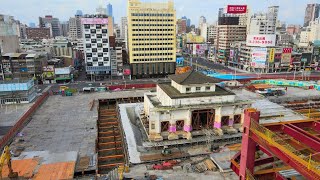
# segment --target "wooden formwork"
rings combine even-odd
[[[98,136],[96,141],[97,143],[97,151],[98,155],[97,160],[98,174],[105,174],[115,168],[119,166],[126,165],[128,161],[124,139],[123,131],[120,120],[118,118],[118,114],[117,103],[126,103],[143,102],[143,97],[133,97],[131,98],[107,99],[103,99],[99,100],[98,115],[97,127],[98,131]]]

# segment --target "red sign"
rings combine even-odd
[[[239,14],[246,13],[247,11],[247,5],[228,5],[227,8],[227,13],[234,14]]]
[[[123,74],[126,75],[131,75],[131,70],[129,69],[124,69]]]
[[[292,48],[283,48],[282,51],[282,53],[287,54],[291,54],[292,52]]]

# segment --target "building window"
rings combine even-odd
[[[90,29],[90,25],[89,24],[85,24],[84,27],[86,29]]]
[[[92,66],[93,65],[92,62],[87,62],[87,66]]]
[[[102,34],[97,34],[96,37],[98,38],[102,38]]]
[[[191,90],[191,88],[187,87],[186,90],[186,92],[190,92]]]
[[[98,53],[98,57],[103,57],[103,53]]]
[[[103,60],[105,61],[109,61],[109,58],[108,57],[104,57]]]
[[[97,45],[98,48],[101,48],[102,46],[101,42],[100,44],[99,42]]]
[[[91,43],[96,43],[98,41],[95,39],[91,39]]]
[[[103,52],[108,52],[108,48],[103,48]]]
[[[92,52],[97,52],[97,48],[92,48]]]
[[[86,44],[86,48],[91,48],[91,44]]]
[[[87,53],[86,56],[88,57],[92,57],[92,53]]]
[[[107,29],[102,29],[102,33],[107,33]]]
[[[108,39],[102,39],[103,44],[104,43],[108,43]]]
[[[209,91],[210,90],[210,86],[206,86],[206,90]]]
[[[98,62],[98,66],[103,66],[103,62]]]
[[[92,33],[96,33],[96,30],[95,29],[91,29],[90,32]]]
[[[96,27],[96,29],[101,29],[101,24],[97,24]]]
[[[201,87],[196,87],[196,91],[200,91],[201,89]]]
[[[98,60],[98,58],[97,57],[93,57],[93,61],[97,62]]]

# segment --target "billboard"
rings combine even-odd
[[[251,66],[255,68],[265,68],[267,56],[267,48],[253,48],[252,51],[251,56],[252,60],[251,62]]]
[[[58,75],[70,74],[71,72],[71,68],[69,67],[66,67],[62,68],[55,68],[55,74]]]
[[[274,62],[275,52],[275,48],[271,48],[269,54],[269,63],[273,63]]]
[[[234,56],[234,50],[231,49],[230,52],[230,58],[233,58]]]
[[[247,5],[228,5],[227,8],[227,13],[234,14],[242,14],[247,12]]]
[[[247,37],[246,44],[247,46],[264,47],[271,47],[275,46],[276,40],[276,35],[248,35]]]
[[[176,61],[177,66],[183,66],[184,62],[184,57],[178,57],[177,56]]]
[[[81,24],[108,24],[108,18],[81,18]]]
[[[291,60],[291,58],[292,48],[283,48],[282,50],[281,63],[284,64],[290,64]]]
[[[43,69],[44,72],[54,72],[54,66],[50,65],[52,66],[49,65],[48,66],[44,66]]]

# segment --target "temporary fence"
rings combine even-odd
[[[30,119],[31,115],[37,110],[44,101],[48,98],[49,94],[48,92],[44,92],[35,102],[22,116],[18,121],[7,133],[0,141],[0,149],[3,149],[16,135],[23,127],[23,126],[27,124]]]
[[[287,80],[281,80],[269,79],[265,79],[263,80],[252,80],[251,83],[254,84],[267,84],[279,86],[285,86],[298,87],[311,89],[315,89],[320,90],[320,85],[318,84],[301,81]]]

